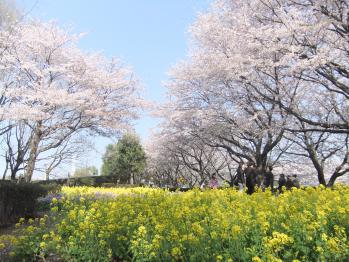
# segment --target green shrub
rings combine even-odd
[[[53,184],[43,184],[40,186],[46,190],[48,194],[56,194],[60,193],[62,186],[62,185],[55,183],[51,183]]]
[[[48,190],[37,184],[23,183],[24,184],[9,183],[5,183],[1,182],[0,185],[0,225],[4,225],[16,222],[20,217],[30,217],[34,215],[34,212],[37,198],[46,194]]]

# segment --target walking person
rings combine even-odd
[[[239,190],[239,191],[243,191],[243,187],[244,188],[246,183],[245,178],[245,176],[243,168],[243,163],[239,163],[239,165],[237,169],[236,177],[235,186],[238,186]]]
[[[286,189],[289,190],[293,187],[293,182],[290,175],[287,175],[286,185]]]
[[[268,169],[270,169],[265,173],[264,184],[264,188],[266,188],[270,187],[272,192],[273,192],[274,187],[273,183],[274,185],[274,175],[272,171],[273,169],[274,168],[270,165]]]
[[[300,182],[296,174],[295,173],[292,177],[292,186],[298,188],[300,188]]]
[[[286,179],[284,174],[280,174],[278,182],[278,190],[280,194],[282,191],[282,187],[283,187],[285,186],[286,188]]]
[[[211,189],[217,189],[219,185],[218,182],[217,177],[216,179],[216,175],[212,175],[212,176],[210,180],[209,185]]]
[[[247,165],[247,166],[244,171],[246,180],[246,186],[248,190],[247,191],[248,194],[252,194],[254,192],[254,188],[256,184],[256,171],[253,163],[251,162],[250,161]]]

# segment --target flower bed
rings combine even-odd
[[[130,261],[294,261],[349,261],[349,187],[338,186],[334,189],[316,188],[298,189],[287,192],[277,197],[268,192],[257,192],[251,196],[231,189],[202,191],[197,190],[176,194],[157,189],[146,189],[66,188],[62,188],[63,197],[59,200],[53,198],[50,215],[43,218],[37,223],[24,228],[16,242],[15,258],[27,260],[54,255],[66,261],[110,261],[114,259]]]

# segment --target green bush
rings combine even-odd
[[[61,189],[63,187],[59,184],[54,183],[52,184],[45,184],[41,185],[40,183],[40,186],[46,190],[48,194],[57,194],[61,192]]]
[[[47,190],[40,185],[36,184],[25,183],[21,184],[11,183],[5,183],[1,182],[0,185],[0,225],[5,225],[13,223],[17,221],[21,217],[30,217],[34,215],[35,206],[38,197],[43,196],[47,194]]]

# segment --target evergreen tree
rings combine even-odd
[[[103,157],[102,175],[109,175],[116,176],[120,183],[132,183],[140,181],[139,176],[144,172],[146,164],[146,156],[143,148],[137,136],[130,134],[126,134],[114,145],[108,145],[105,153]]]

